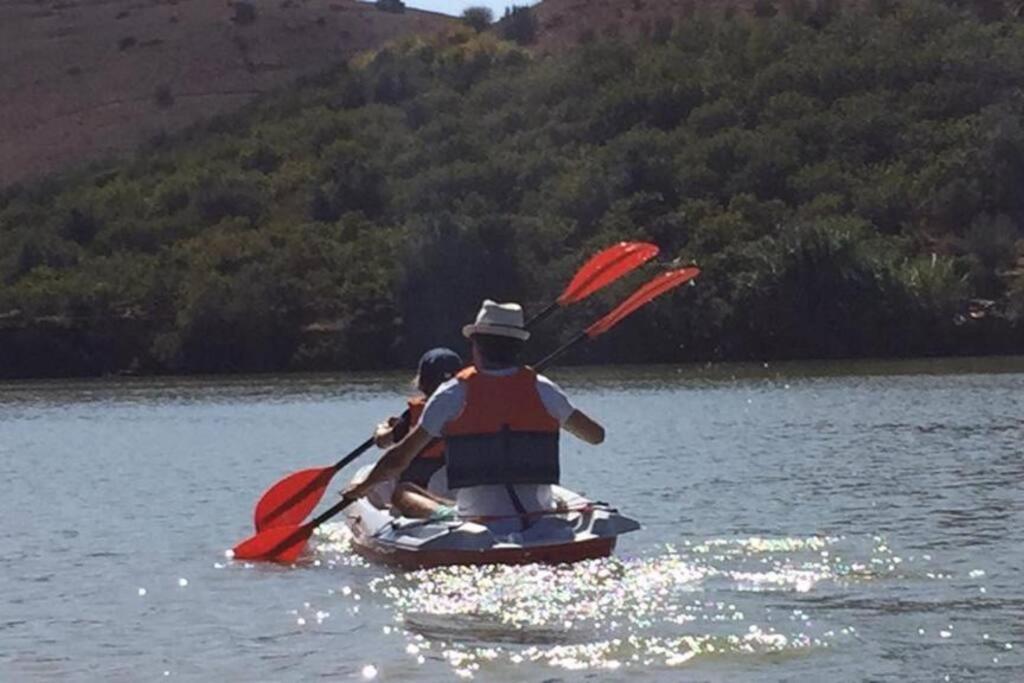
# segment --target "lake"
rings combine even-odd
[[[293,470],[330,464],[366,438],[376,421],[401,412],[411,373],[229,378],[172,378],[0,383],[0,474],[6,484],[0,507],[0,680],[338,680],[635,681],[1010,681],[1024,678],[1024,358],[883,362],[556,369],[551,374],[580,406],[606,425],[609,439],[598,448],[563,439],[563,484],[615,505],[645,525],[621,539],[615,558],[572,566],[448,569],[404,574],[367,564],[349,552],[345,532],[333,525],[315,538],[311,560],[293,568],[230,562],[223,551],[252,533],[252,506],[266,486]],[[354,466],[337,476],[324,505],[333,502]]]

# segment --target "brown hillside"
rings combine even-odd
[[[0,187],[131,148],[159,133],[177,130],[204,118],[236,108],[256,95],[283,85],[304,74],[314,73],[348,56],[406,34],[438,32],[456,20],[443,15],[411,10],[399,14],[383,12],[370,4],[348,0],[252,0],[246,3],[217,0],[6,0],[0,4],[0,168]]]

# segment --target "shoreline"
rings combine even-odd
[[[759,361],[732,361],[661,363],[564,364],[550,370],[546,374],[590,381],[596,377],[629,374],[638,380],[669,376],[696,380],[731,381],[750,379],[838,377],[848,376],[951,375],[975,374],[984,375],[1024,373],[1024,353],[983,355],[828,359],[815,358]],[[0,387],[71,383],[76,384],[157,383],[190,384],[247,384],[271,379],[284,382],[341,383],[352,384],[389,382],[393,376],[395,383],[406,385],[413,372],[411,368],[388,368],[373,370],[320,370],[179,374],[171,373],[95,375],[44,377],[0,378]]]

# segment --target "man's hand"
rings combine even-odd
[[[399,418],[391,417],[385,422],[377,425],[374,435],[374,441],[378,448],[385,448],[393,444],[394,437],[393,428],[400,422]]]
[[[392,418],[385,422],[380,423],[374,431],[374,441],[377,445],[378,449],[386,449],[387,446],[391,445],[393,438],[393,431],[394,426],[390,421],[395,419]]]
[[[370,482],[368,479],[356,484],[351,484],[340,492],[340,495],[347,500],[354,500],[365,497],[376,484],[376,482]]]
[[[387,451],[381,458],[363,482],[353,484],[343,490],[342,495],[348,499],[353,499],[363,497],[376,485],[393,477],[397,478],[408,466],[415,457],[431,440],[431,436],[422,427],[418,427],[396,446]]]

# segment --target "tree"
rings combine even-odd
[[[506,40],[510,40],[522,45],[533,44],[536,40],[538,25],[535,15],[530,7],[512,6],[506,9],[502,22],[502,35]]]
[[[487,7],[478,6],[467,8],[462,14],[462,21],[468,26],[479,32],[486,30],[493,22],[494,18],[492,10]]]

